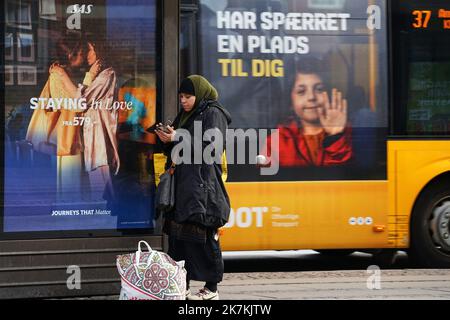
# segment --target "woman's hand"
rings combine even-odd
[[[52,73],[52,71],[55,66],[59,66],[59,63],[57,62],[55,62],[51,64],[49,68],[49,73]]]
[[[174,138],[176,134],[176,132],[174,129],[174,127],[167,126],[167,133],[162,130],[157,128],[155,131],[155,132],[161,141],[166,144],[174,141]]]
[[[61,77],[61,81],[63,85],[67,91],[69,95],[70,96],[66,98],[75,98],[77,94],[77,88],[70,78],[65,69],[61,67],[58,63],[53,63],[55,64],[52,64],[49,70],[50,74],[57,74]]]
[[[91,67],[89,71],[89,72],[91,75],[92,79],[95,79],[101,71],[102,65],[100,60],[97,60]]]
[[[49,71],[50,74],[55,73],[61,76],[64,76],[68,74],[66,72],[58,63],[54,63],[50,66]]]
[[[332,89],[332,97],[331,102],[327,92],[324,93],[326,102],[324,107],[320,112],[320,120],[321,124],[325,131],[329,135],[336,135],[344,132],[347,124],[348,114],[347,115],[348,108],[348,104],[347,100],[343,98],[342,93],[336,89]]]

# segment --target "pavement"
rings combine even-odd
[[[381,270],[379,275],[376,270],[369,274],[366,270],[360,271],[290,272],[252,273],[236,273],[224,275],[224,280],[219,286],[220,300],[237,300],[242,301],[269,300],[450,300],[450,270],[414,269],[416,270]],[[117,300],[118,296],[83,298],[76,300]],[[191,287],[194,292],[202,287],[203,283],[193,281]]]
[[[335,258],[323,257],[313,251],[293,251],[289,252],[224,252],[224,257],[227,273],[225,273],[223,282],[219,284],[220,300],[248,301],[253,300],[403,300],[450,300],[450,269],[412,269],[405,254],[400,254],[394,267],[389,269],[366,269],[375,263],[369,254],[357,253],[347,258]],[[204,283],[192,281],[191,288],[194,293],[203,287]],[[117,300],[118,296],[87,298],[91,300]]]
[[[373,271],[369,274],[367,270],[361,271],[348,271],[265,273],[225,274],[223,283],[219,285],[220,300],[450,300],[450,270],[417,270],[389,270]],[[202,283],[192,282],[192,289],[202,288]]]

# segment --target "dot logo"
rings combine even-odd
[[[254,227],[259,228],[263,228],[264,224],[264,215],[269,212],[269,207],[243,207],[235,210],[231,208],[230,217],[228,223],[223,228],[230,228],[234,227],[241,228],[245,229]]]
[[[349,220],[349,225],[354,226],[369,226],[373,224],[373,218],[371,217],[351,217]]]

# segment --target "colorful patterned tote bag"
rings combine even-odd
[[[185,300],[186,288],[186,271],[184,267],[184,261],[178,262],[174,261],[171,257],[164,253],[152,250],[148,243],[140,240],[137,252],[118,256],[116,261],[117,267],[121,277],[121,283],[122,287],[120,296],[120,300]],[[141,250],[142,244],[148,248],[147,253]]]

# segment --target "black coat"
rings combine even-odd
[[[166,218],[171,219],[178,223],[191,223],[210,228],[219,228],[225,225],[229,219],[230,211],[230,201],[222,179],[222,169],[221,164],[206,164],[202,156],[202,164],[194,164],[194,139],[192,138],[191,145],[191,164],[181,164],[176,166],[175,171],[176,194],[175,199],[175,209],[166,215]],[[226,131],[231,121],[231,115],[216,101],[205,101],[204,99],[194,111],[192,115],[181,128],[189,131],[190,136],[194,138],[194,122],[202,121],[202,134],[209,129],[218,129],[222,133],[223,139],[223,149],[225,152],[226,142]],[[168,144],[165,150],[168,159],[166,167],[169,167],[172,162],[171,153],[174,147],[181,142]],[[182,112],[181,112],[174,121],[174,127],[179,130],[179,124]],[[211,142],[202,141],[202,153]]]

